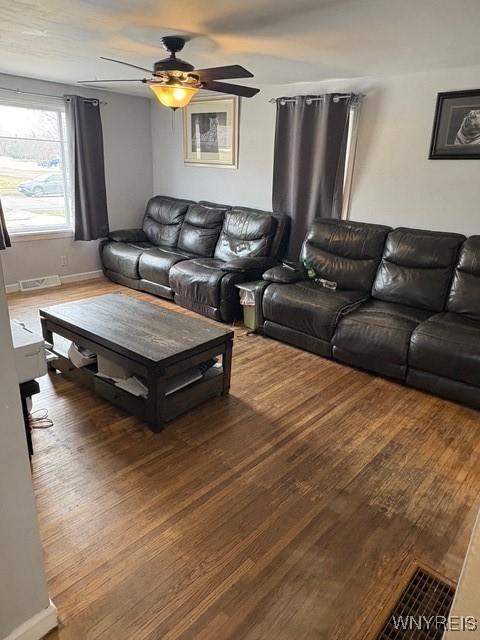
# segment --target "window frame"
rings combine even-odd
[[[343,185],[343,194],[341,220],[350,220],[350,215],[351,199],[353,180],[353,175],[355,163],[357,146],[359,123],[361,105],[364,97],[363,94],[357,94],[354,98],[350,107],[349,114],[346,148],[346,152]]]
[[[42,97],[23,95],[8,96],[0,94],[0,106],[10,106],[27,109],[32,109],[56,112],[59,135],[58,141],[60,149],[61,169],[64,185],[65,223],[17,228],[10,228],[7,220],[7,228],[12,241],[33,240],[73,237],[74,233],[74,223],[73,194],[68,174],[68,164],[70,160],[68,156],[68,133],[62,124],[62,114],[65,118],[65,109],[63,97]],[[32,138],[22,138],[28,141]]]

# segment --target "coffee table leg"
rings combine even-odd
[[[223,354],[222,362],[223,370],[223,383],[222,396],[228,395],[230,387],[231,372],[232,362],[232,356],[233,340],[229,340],[226,345],[226,348]]]
[[[150,430],[157,433],[163,430],[165,423],[162,419],[162,404],[164,403],[165,395],[165,380],[164,376],[156,377],[152,377],[148,383],[147,416],[146,415],[148,425]]]
[[[41,320],[42,334],[45,341],[51,345],[53,345],[53,334],[50,329],[48,329],[47,325],[47,321],[43,316],[39,319]]]

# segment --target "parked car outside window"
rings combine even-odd
[[[17,187],[18,191],[28,196],[39,197],[49,195],[64,195],[64,189],[63,176],[60,174],[50,174],[52,175],[42,176],[26,182],[22,183]]]

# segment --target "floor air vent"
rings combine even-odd
[[[54,276],[49,276],[31,279],[19,281],[20,291],[30,291],[36,289],[46,288],[53,287],[61,285],[61,281],[58,275],[52,275]]]
[[[398,600],[390,611],[381,630],[374,640],[441,640],[448,624],[448,617],[455,591],[453,587],[435,575],[420,567],[416,567],[413,575]]]

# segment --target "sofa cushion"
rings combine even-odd
[[[258,215],[271,216],[273,215],[275,219],[275,231],[272,237],[269,250],[269,255],[279,258],[285,255],[287,246],[290,227],[290,218],[286,215],[280,212],[272,212],[255,208],[239,206],[235,206],[235,210],[247,213],[253,213]]]
[[[178,240],[178,248],[200,256],[211,257],[215,249],[223,222],[225,209],[215,208],[211,208],[197,204],[190,205],[185,216]]]
[[[324,219],[314,221],[309,230],[301,251],[301,261],[319,277],[337,283],[337,288],[350,290],[369,291],[371,287],[382,253],[386,236],[390,228],[385,226],[355,222]]]
[[[303,281],[292,284],[277,284],[273,283],[266,288],[263,299],[263,314],[265,319],[325,340],[330,340],[341,315],[357,305],[366,297],[360,292],[343,290],[331,291],[312,281]]]
[[[272,238],[275,233],[277,221],[273,214],[262,212],[247,211],[239,209],[232,209],[226,212],[222,229],[214,253],[215,258],[226,261],[236,257],[265,256],[269,255]]]
[[[413,229],[399,228],[389,233],[381,261],[372,290],[372,296],[376,299],[439,312],[444,307],[454,265],[456,261],[458,250],[465,236],[455,234]]]
[[[375,300],[369,300],[354,311],[341,319],[332,340],[334,357],[369,370],[404,379],[406,374],[407,363],[411,334],[419,323],[427,319],[432,312],[403,305]],[[355,354],[354,363],[348,354]],[[388,365],[399,365],[399,367],[392,367]],[[385,368],[384,363],[388,363]]]
[[[454,272],[454,276],[447,302],[447,310],[462,314],[473,319],[480,321],[480,235],[469,237],[462,245],[458,261]]]
[[[418,326],[412,335],[409,356],[409,364],[412,368],[457,380],[476,386],[480,386],[480,323],[467,317],[452,312],[444,312],[433,316]]]
[[[181,226],[190,202],[162,196],[155,196],[149,200],[146,209],[143,225],[143,229],[149,241],[154,245],[172,248],[176,248]]]
[[[138,268],[140,278],[162,285],[169,286],[169,273],[172,266],[181,261],[189,259],[193,255],[174,250],[155,248],[150,251],[143,253],[140,257]]]
[[[118,242],[107,242],[103,248],[102,253],[102,261],[105,269],[118,273],[133,279],[139,279],[138,266],[140,258],[146,249],[143,247],[137,247],[131,244]]]
[[[214,258],[196,258],[194,259],[178,263],[171,268],[169,280],[170,286],[175,293],[185,298],[192,299],[201,305],[205,305],[218,308],[220,305],[220,283],[225,274],[221,269],[223,262]]]

